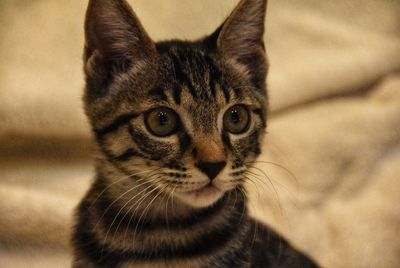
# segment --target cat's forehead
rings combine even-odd
[[[168,99],[180,114],[184,116],[187,121],[191,121],[193,130],[203,132],[208,132],[212,130],[216,118],[223,107],[229,103],[229,96],[224,94],[223,90],[226,86],[223,79],[221,67],[216,58],[209,54],[204,50],[198,47],[173,45],[168,47],[162,47],[160,50],[161,60],[160,58],[161,69],[159,74],[160,78],[159,88],[166,95]]]
[[[171,45],[164,47],[160,46],[160,78],[161,86],[175,88],[174,97],[176,102],[181,102],[182,89],[186,89],[186,92],[190,93],[193,99],[204,102],[215,100],[216,94],[216,87],[222,83],[222,70],[217,58],[206,51],[202,48],[194,45],[182,44],[177,45]]]
[[[244,76],[228,66],[215,51],[210,51],[202,42],[187,42],[177,41],[158,44],[157,48],[160,54],[158,79],[158,89],[166,91],[171,91],[174,101],[179,105],[187,103],[188,105],[211,106],[215,105],[220,106],[231,102],[235,100],[247,99],[252,97],[252,90],[248,89],[248,84]]]

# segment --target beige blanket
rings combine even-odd
[[[250,208],[255,215],[281,232],[297,246],[312,255],[323,267],[400,267],[400,1],[384,0],[321,1],[317,0],[270,0],[268,12],[266,41],[271,65],[268,81],[272,114],[262,156],[259,164],[259,178],[248,184],[252,201]],[[29,1],[2,0],[0,4],[0,251],[0,267],[66,267],[70,266],[69,238],[72,210],[88,186],[93,174],[89,128],[83,115],[80,98],[83,86],[81,70],[82,33],[83,17],[87,1],[76,0],[66,1],[41,0]],[[157,39],[172,37],[193,38],[212,31],[237,2],[230,0],[150,0],[131,0],[133,6],[152,36]]]

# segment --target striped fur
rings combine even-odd
[[[267,68],[263,40],[266,0],[242,0],[232,14],[212,35],[196,41],[169,41],[153,43],[128,5],[124,0],[90,0],[86,20],[85,71],[86,77],[85,110],[93,128],[99,151],[96,160],[97,178],[77,209],[73,239],[74,267],[291,267],[314,267],[313,263],[294,249],[281,237],[247,216],[245,190],[243,186],[252,163],[260,153],[260,146],[266,126],[267,97],[265,83]],[[167,107],[175,112],[179,118],[176,132],[166,137],[154,136],[146,124],[146,115],[156,107]],[[246,107],[250,120],[245,132],[238,134],[228,133],[223,122],[223,114],[234,105]],[[223,161],[224,165],[214,179],[207,176],[198,163],[217,163]],[[207,187],[211,191],[201,191]]]

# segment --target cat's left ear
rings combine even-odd
[[[265,79],[267,71],[267,63],[264,42],[265,20],[266,14],[267,0],[241,0],[235,9],[215,33],[213,34],[216,42],[217,49],[226,59],[234,64],[238,64],[248,72],[257,83],[265,83]]]

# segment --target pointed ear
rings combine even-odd
[[[155,45],[148,35],[145,31],[137,17],[125,0],[90,0],[86,14],[85,29],[85,51],[84,55],[85,67],[85,72],[88,78],[99,79],[103,79],[103,81],[93,81],[97,86],[105,86],[114,75],[126,71],[136,63],[143,60],[147,60],[154,56],[155,52]]]
[[[255,74],[254,79],[263,81],[257,81],[265,84],[265,78],[267,70],[267,66],[264,42],[265,21],[267,0],[241,0],[230,16],[226,19],[222,26],[212,35],[218,34],[217,40],[217,48],[228,61],[232,61],[237,64],[242,65],[249,74]]]

